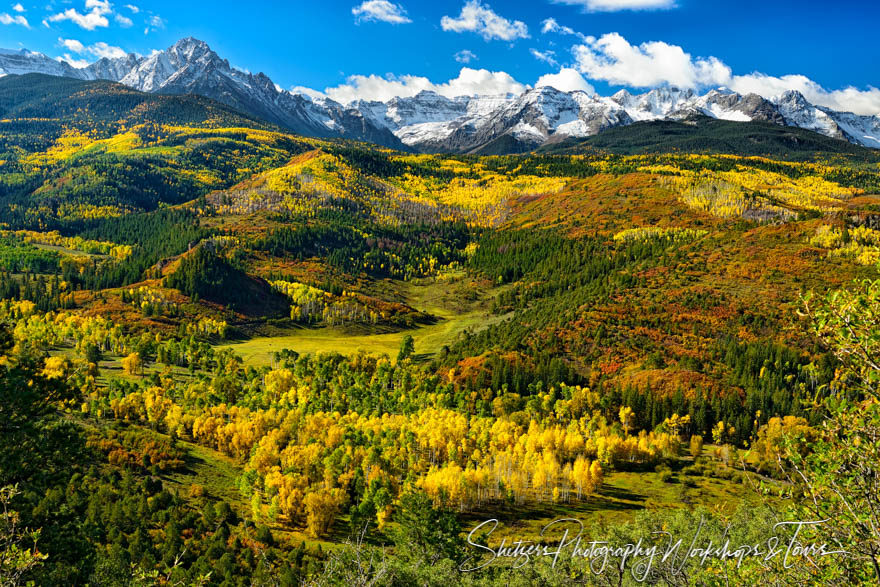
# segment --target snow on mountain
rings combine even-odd
[[[419,124],[435,122],[447,122],[463,116],[467,113],[468,102],[464,100],[452,100],[430,91],[424,91],[412,98],[394,98],[386,104],[385,117],[388,121],[398,128]]]
[[[731,121],[762,121],[798,127],[870,147],[880,148],[880,116],[861,116],[812,105],[799,92],[791,91],[769,100],[755,94],[742,95],[721,87],[702,95],[669,86],[637,95],[624,90],[606,98],[579,91],[563,92],[547,86],[528,90],[519,95],[484,95],[447,97],[428,90],[411,97],[398,97],[384,102],[359,100],[343,105],[318,93],[301,87],[291,92],[281,89],[263,73],[253,74],[232,67],[201,40],[186,37],[168,49],[143,57],[133,54],[115,59],[103,58],[81,70],[42,54],[21,50],[0,50],[0,75],[39,73],[89,80],[102,79],[115,81],[145,92],[203,95],[307,136],[342,137],[424,152],[474,152],[503,138],[507,147],[524,150],[569,137],[587,137],[613,127],[654,120],[681,120],[698,114]]]
[[[81,69],[76,69],[67,63],[53,59],[41,53],[24,50],[12,50],[2,49],[0,53],[0,74],[7,75],[34,73],[39,73],[48,75],[81,79],[88,79],[87,74]]]
[[[850,113],[844,113],[827,110],[822,110],[829,116],[834,119],[838,128],[844,132],[848,140],[862,144],[863,146],[880,149],[880,115],[876,115],[871,117],[865,116],[861,116]]]
[[[140,66],[144,59],[140,56],[135,54],[131,54],[120,58],[109,58],[105,57],[90,65],[82,71],[92,80],[104,80],[119,81],[135,69]]]
[[[353,112],[330,100],[316,101],[299,93],[294,94],[280,89],[269,77],[261,73],[255,75],[232,67],[227,60],[221,58],[204,41],[186,37],[164,51],[156,52],[146,58],[133,55],[115,59],[102,59],[82,71],[84,79],[109,79],[144,92],[174,94],[196,94],[206,96],[245,112],[305,135],[320,137],[343,137],[374,142],[393,147],[401,147],[400,142],[389,132],[376,128],[358,112]]]
[[[694,98],[693,90],[681,90],[674,88],[658,88],[639,96],[632,96],[624,108],[634,121],[644,121],[664,119],[672,114],[681,110],[688,101]]]
[[[810,104],[800,92],[794,91],[787,91],[773,100],[779,112],[784,117],[786,125],[795,126],[817,132],[834,138],[849,139],[830,115],[821,109]]]
[[[413,98],[395,99],[387,103],[355,104],[380,124],[384,124],[405,144],[419,150],[433,151],[472,151],[507,134],[524,148],[534,148],[558,136],[586,137],[609,127],[633,122],[618,105],[580,92],[562,92],[548,86],[526,91],[519,96],[479,96],[448,99],[426,91]]]

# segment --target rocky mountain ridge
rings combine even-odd
[[[770,99],[754,94],[742,95],[720,87],[705,94],[674,88],[659,88],[639,95],[622,90],[608,98],[579,91],[564,92],[548,86],[530,89],[519,95],[446,97],[427,90],[411,97],[396,97],[385,102],[358,100],[347,104],[282,89],[263,73],[253,74],[234,68],[202,41],[187,37],[165,50],[145,57],[132,54],[114,59],[105,57],[82,69],[35,52],[0,50],[0,75],[36,73],[90,80],[113,80],[146,93],[201,94],[304,135],[326,138],[346,138],[372,142],[393,148],[424,152],[477,152],[502,140],[506,151],[525,151],[566,139],[592,136],[610,128],[651,120],[683,120],[696,115],[741,122],[760,121],[802,128],[867,147],[880,148],[880,115],[862,116],[813,105],[800,93],[792,90]]]

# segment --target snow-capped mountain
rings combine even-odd
[[[721,87],[702,95],[690,90],[660,88],[638,95],[623,90],[607,98],[579,91],[565,92],[549,87],[532,88],[519,95],[446,97],[427,90],[411,97],[398,97],[384,102],[359,100],[343,105],[316,92],[290,92],[282,89],[263,73],[254,74],[234,68],[203,42],[189,37],[164,50],[145,57],[133,54],[115,59],[103,58],[82,70],[35,52],[0,50],[0,76],[33,72],[89,80],[101,79],[115,81],[145,92],[203,95],[302,134],[319,137],[340,137],[372,142],[394,148],[426,152],[523,151],[570,137],[588,137],[613,127],[654,120],[682,120],[697,114],[732,121],[760,121],[798,127],[869,147],[880,148],[880,116],[863,116],[835,111],[809,103],[802,94],[792,90],[770,99],[754,94],[742,95]]]
[[[143,59],[139,56],[134,54],[130,54],[123,58],[117,58],[113,59],[104,57],[80,71],[90,80],[109,80],[118,81],[140,66]]]
[[[111,80],[145,92],[176,94],[197,94],[206,96],[304,135],[323,137],[342,137],[373,142],[401,149],[404,145],[385,127],[375,127],[360,112],[329,101],[319,105],[300,95],[281,90],[264,74],[255,75],[233,68],[201,41],[187,37],[166,50],[144,57],[133,54],[118,58],[103,58],[85,68],[76,68],[65,62],[53,59],[43,54],[24,50],[0,50],[0,75],[35,73],[87,80]]]
[[[84,72],[71,66],[67,63],[55,60],[41,53],[24,50],[17,50],[0,49],[0,76],[33,73],[40,73],[49,75],[82,79],[88,79]]]
[[[861,116],[850,113],[842,113],[820,108],[824,112],[834,120],[837,126],[844,134],[846,139],[859,144],[868,147],[880,149],[880,115],[871,117],[865,116]]]
[[[832,116],[809,103],[801,93],[794,91],[786,91],[775,100],[777,109],[784,118],[787,125],[800,127],[836,138],[847,138],[845,134],[839,127]]]

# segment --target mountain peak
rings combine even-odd
[[[390,147],[432,151],[469,152],[496,141],[514,140],[519,150],[566,137],[587,137],[609,128],[642,121],[679,120],[696,115],[743,122],[756,120],[804,128],[871,147],[880,146],[880,119],[842,113],[811,104],[800,92],[791,90],[769,100],[754,94],[742,95],[727,88],[717,88],[701,95],[691,89],[665,85],[637,95],[622,89],[609,98],[559,90],[551,86],[534,87],[518,94],[474,94],[448,97],[428,88],[412,96],[383,99],[354,99],[343,104],[303,87],[284,92],[264,73],[253,74],[232,67],[204,41],[188,35],[163,51],[144,57],[134,54],[116,58],[102,58],[86,68],[76,69],[65,62],[26,50],[0,49],[0,75],[38,73],[87,80],[112,80],[144,92],[203,95],[301,134],[320,137],[343,137],[376,142]]]
[[[810,107],[810,105],[802,93],[796,90],[789,90],[782,93],[777,100],[778,103],[785,104],[791,107],[802,108]]]
[[[210,47],[207,43],[193,37],[187,37],[179,41],[170,47],[165,53],[176,56],[179,59],[189,62],[196,61],[205,57],[220,60],[220,58]]]
[[[422,90],[414,97],[417,99],[434,99],[440,97],[440,96],[436,91],[432,90]]]
[[[210,50],[209,46],[206,42],[191,36],[180,39],[170,48],[175,49],[200,48]]]

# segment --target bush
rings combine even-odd
[[[703,465],[699,464],[696,464],[682,468],[682,473],[687,476],[701,476],[705,475],[705,469]]]

